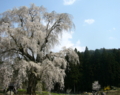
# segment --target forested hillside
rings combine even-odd
[[[97,49],[93,51],[94,50],[88,50],[88,49],[86,46],[85,52],[80,52],[76,49],[74,50],[78,53],[80,60],[80,64],[76,65],[70,64],[66,70],[65,85],[65,90],[68,89],[72,89],[72,92],[79,93],[77,92],[88,91],[92,91],[92,83],[97,80],[100,84],[102,89],[103,88],[107,86],[115,86],[120,87],[120,49],[107,49],[101,48],[103,49]],[[67,57],[66,58],[67,60]]]

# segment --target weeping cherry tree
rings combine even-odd
[[[54,83],[59,83],[61,89],[64,88],[64,84],[65,70],[68,63],[65,59],[65,55],[69,57],[69,61],[73,62],[74,64],[78,64],[79,62],[78,55],[70,48],[63,48],[61,51],[57,52],[52,52],[51,50],[55,45],[59,44],[59,36],[62,35],[62,32],[69,31],[74,27],[74,25],[72,21],[72,16],[66,13],[58,13],[54,12],[54,11],[49,13],[43,6],[39,7],[34,5],[35,4],[31,4],[30,7],[23,6],[18,8],[14,8],[5,12],[0,14],[0,60],[2,60],[2,62],[0,65],[0,77],[0,81],[3,87],[6,88],[9,84],[13,80],[22,86],[23,82],[27,81],[27,93],[30,94],[35,94],[36,89],[38,82],[42,84],[44,84],[45,88],[49,91],[54,88]]]

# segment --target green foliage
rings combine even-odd
[[[24,89],[18,89],[19,92],[26,92],[26,90]]]

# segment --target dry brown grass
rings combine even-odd
[[[120,91],[118,90],[119,91],[116,90],[114,91],[109,91],[105,94],[108,95],[120,95]]]

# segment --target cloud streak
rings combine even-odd
[[[71,5],[77,0],[62,0],[64,1],[64,5]]]
[[[88,24],[92,24],[96,21],[93,19],[87,19],[83,21]]]

